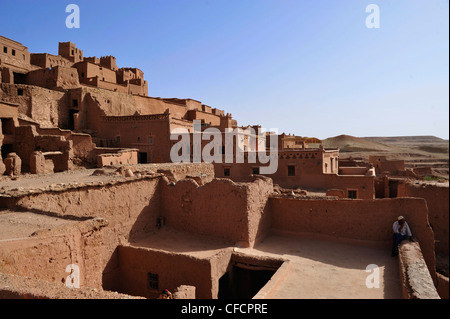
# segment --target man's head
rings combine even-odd
[[[406,219],[402,216],[399,216],[398,219],[399,224],[404,224],[405,220]]]

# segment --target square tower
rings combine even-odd
[[[70,42],[60,42],[59,45],[58,50],[58,54],[63,57],[74,63],[80,62],[83,61],[83,51],[78,49],[77,49],[75,44]]]

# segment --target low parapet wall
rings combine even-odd
[[[257,176],[250,183],[236,183],[228,179],[215,179],[201,187],[192,179],[179,181],[175,183],[167,183],[162,185],[161,194],[161,213],[166,219],[166,224],[175,229],[217,237],[231,243],[237,243],[247,246],[251,246],[265,235],[270,227],[270,219],[265,210],[267,199],[274,189],[271,179],[261,176]]]
[[[283,279],[285,279],[290,269],[291,263],[289,260],[287,260],[283,262],[283,264],[277,270],[275,273],[262,289],[252,298],[255,299],[265,299],[270,298],[271,294],[280,283]]]
[[[124,165],[128,164],[132,165],[138,163],[138,149],[122,149],[114,153],[108,153],[100,154],[96,156],[97,167],[111,166]]]
[[[400,274],[402,283],[403,295],[405,299],[440,299],[429,272],[421,251],[419,244],[415,242],[404,241],[399,248],[399,260]]]
[[[429,212],[429,221],[433,228],[436,239],[436,253],[443,256],[448,256],[449,252],[449,190],[448,183],[411,183],[408,182],[404,183],[400,183],[398,189],[398,197],[412,197],[423,198],[426,200]]]
[[[269,202],[271,217],[271,230],[280,233],[295,233],[299,234],[306,233],[326,236],[330,238],[351,240],[369,243],[378,243],[384,245],[389,252],[392,241],[392,225],[399,215],[405,216],[414,236],[419,240],[423,255],[433,279],[436,277],[436,260],[434,250],[434,234],[428,222],[428,209],[424,199],[416,198],[407,198],[364,200],[356,200],[344,199],[328,200],[298,199],[278,197],[270,197]]]

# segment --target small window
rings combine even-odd
[[[259,167],[255,167],[253,168],[252,169],[252,174],[255,175],[261,174],[259,172]]]
[[[230,176],[230,168],[224,168],[224,176]]]
[[[73,103],[72,101],[73,107],[78,107],[78,100],[77,99],[73,99]]]
[[[13,48],[12,50],[12,55],[15,56],[16,54],[16,52]]]
[[[137,142],[140,142],[140,137],[137,137]]]
[[[348,190],[348,198],[353,199],[357,199],[357,190]]]
[[[148,144],[153,144],[153,139],[154,138],[150,137],[148,139]]]
[[[159,278],[158,274],[149,273],[147,274],[148,284],[148,288],[151,289],[155,290],[159,290]]]
[[[117,136],[116,139],[116,143],[118,143],[119,145],[120,141],[120,136]]]
[[[5,53],[7,53],[8,52],[7,47],[4,46],[3,51]]]
[[[23,96],[23,89],[18,89],[17,92],[18,97],[19,96]]]
[[[82,78],[84,78],[84,72],[82,72],[81,75]]]
[[[288,176],[295,176],[295,166],[291,165],[289,166],[288,167]]]
[[[74,50],[71,50],[71,54],[73,57],[74,53]]]

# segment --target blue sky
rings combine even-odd
[[[115,55],[119,67],[137,67],[143,70],[149,85],[149,96],[161,97],[193,98],[233,114],[239,125],[258,124],[265,128],[298,135],[325,138],[343,134],[362,136],[432,135],[449,139],[449,0],[176,0],[134,0],[124,1],[44,0],[38,1],[0,0],[0,34],[24,44],[33,53],[47,52],[57,54],[58,42],[72,41],[83,51],[85,56]],[[66,7],[70,2],[80,6],[80,29],[69,29],[65,27]],[[366,28],[366,6],[372,3],[380,7],[380,29]]]

